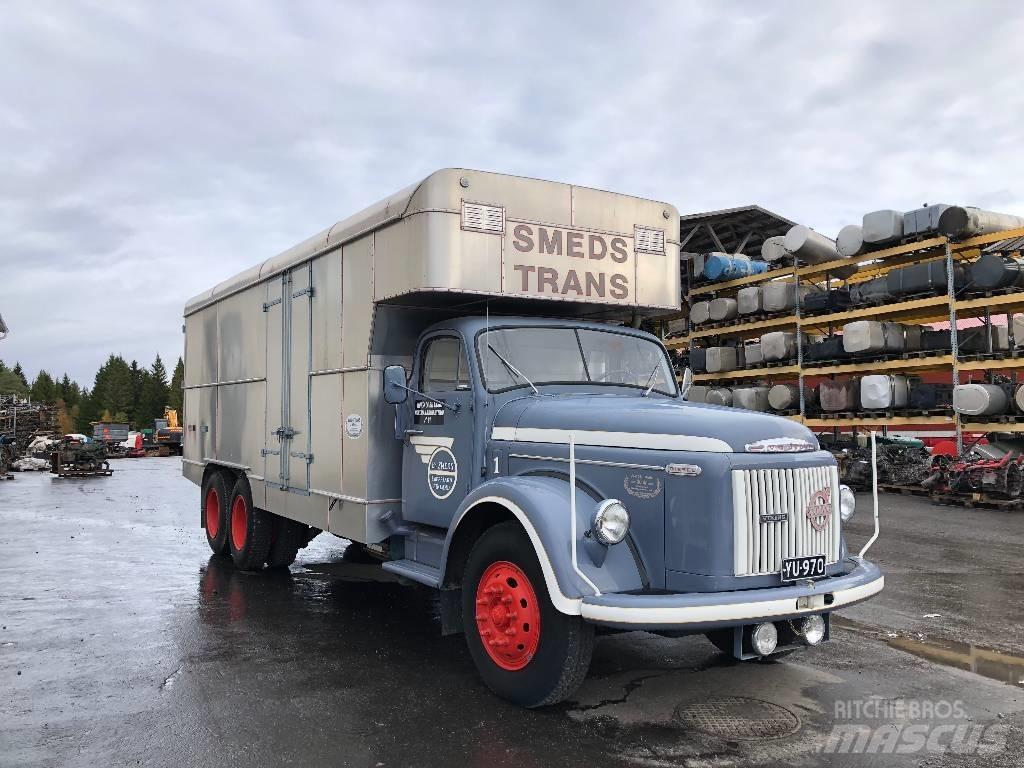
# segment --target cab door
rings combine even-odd
[[[403,454],[403,516],[405,520],[443,527],[450,524],[460,503],[470,489],[474,447],[474,416],[471,373],[465,349],[460,338],[452,334],[441,333],[425,338],[421,343],[413,373],[412,387],[423,394],[411,393],[405,407],[410,410],[404,423],[412,425],[406,430]]]

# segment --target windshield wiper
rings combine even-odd
[[[640,397],[646,397],[650,394],[654,387],[655,382],[654,379],[662,363],[659,361],[655,366],[647,380],[646,384],[646,388]]]
[[[488,344],[488,348],[505,366],[512,374],[517,376],[526,382],[532,389],[535,395],[539,395],[539,391],[533,382],[501,355],[491,344]]]

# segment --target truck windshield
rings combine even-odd
[[[564,384],[585,383],[635,387],[674,396],[677,392],[672,372],[665,354],[659,344],[627,334],[586,329],[530,327],[487,330],[480,334],[477,342],[486,387],[490,393],[539,384]]]

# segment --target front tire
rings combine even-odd
[[[475,544],[469,556],[463,579],[463,621],[469,651],[484,682],[494,693],[518,705],[531,708],[554,704],[572,695],[585,679],[593,650],[594,629],[580,617],[562,614],[554,606],[548,594],[540,565],[531,542],[516,522],[506,522],[488,529]]]

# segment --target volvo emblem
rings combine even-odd
[[[812,493],[804,514],[814,530],[819,532],[824,530],[828,524],[832,514],[831,493],[831,488],[827,486]]]

